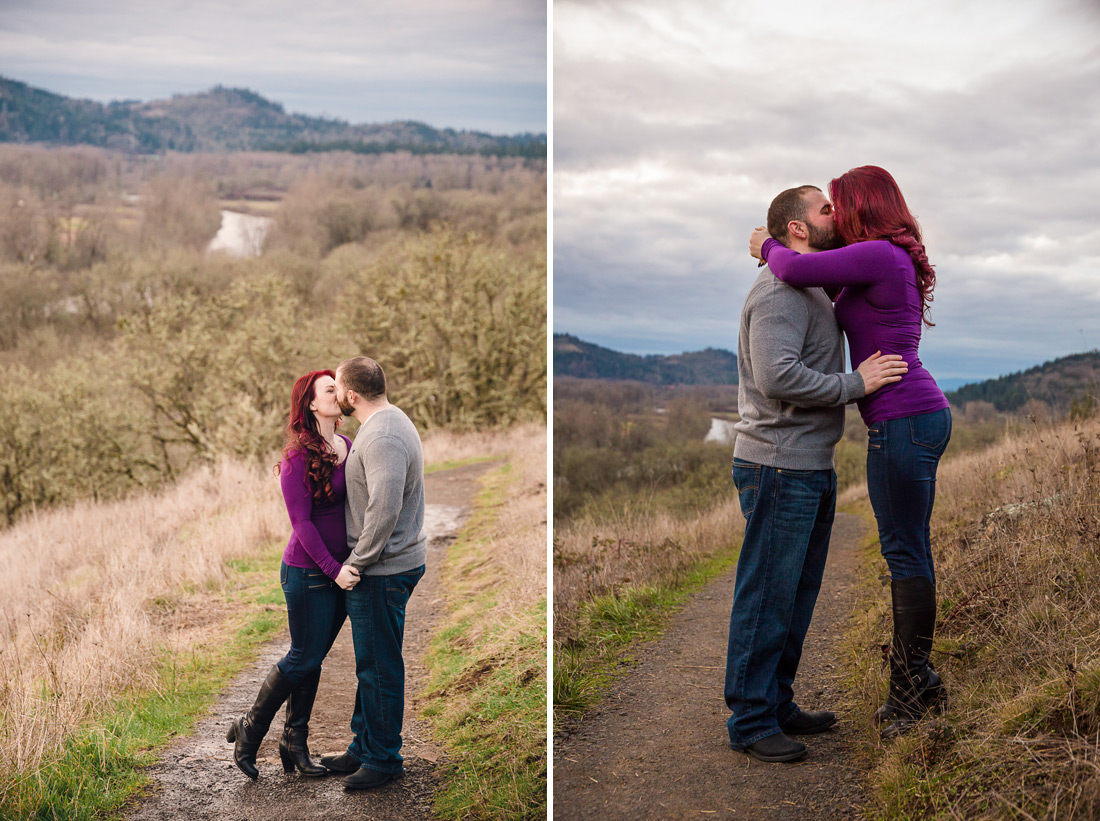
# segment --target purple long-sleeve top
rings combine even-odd
[[[282,491],[292,527],[292,534],[283,555],[283,561],[290,566],[309,569],[318,568],[334,580],[350,552],[347,542],[345,519],[345,505],[346,489],[345,474],[346,460],[337,465],[332,477],[333,501],[320,503],[312,499],[313,490],[308,478],[305,451],[295,451],[281,463],[280,475]],[[352,441],[342,436],[350,452]]]
[[[853,370],[864,360],[876,352],[901,355],[909,369],[899,382],[889,384],[856,402],[866,425],[940,410],[950,406],[942,391],[920,361],[918,351],[922,328],[922,302],[912,259],[905,250],[887,241],[878,240],[861,242],[838,249],[807,254],[793,252],[772,237],[763,242],[761,252],[771,271],[784,282],[795,287],[821,287],[834,291],[840,289],[834,307],[836,320],[847,336]]]

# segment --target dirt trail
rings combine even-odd
[[[479,464],[427,475],[425,529],[429,540],[426,573],[412,595],[407,608],[404,647],[407,698],[403,730],[405,777],[377,791],[344,791],[341,776],[307,778],[283,772],[277,748],[282,726],[282,710],[256,755],[261,777],[253,783],[232,763],[232,747],[224,739],[228,725],[251,706],[264,676],[288,648],[289,635],[285,632],[263,651],[258,661],[236,678],[192,734],[171,744],[151,773],[154,785],[149,796],[134,805],[125,816],[132,821],[175,821],[179,819],[216,819],[220,821],[294,821],[317,818],[417,821],[433,818],[431,808],[437,764],[443,761],[442,751],[432,744],[426,723],[417,716],[419,708],[415,695],[423,689],[427,674],[423,659],[431,637],[445,611],[439,574],[448,543],[467,517],[477,488],[476,480],[492,465]],[[313,758],[344,751],[350,739],[349,725],[356,686],[350,624],[346,623],[324,665],[308,741]]]
[[[787,764],[762,763],[729,748],[725,724],[728,714],[722,695],[727,637],[734,578],[732,570],[695,595],[661,639],[642,650],[639,664],[575,731],[555,740],[553,787],[555,819],[672,819],[691,818],[770,819],[843,819],[859,816],[863,773],[852,765],[857,719],[841,710],[836,727],[820,735],[799,737],[810,749],[804,761]],[[855,515],[837,514],[823,585],[795,684],[796,699],[804,709],[836,709],[840,701],[836,657],[853,608],[858,544],[866,525]]]

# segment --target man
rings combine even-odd
[[[794,701],[792,687],[824,571],[836,500],[836,475],[833,469],[834,448],[844,430],[844,405],[900,379],[906,367],[900,356],[872,356],[853,373],[844,373],[844,344],[828,297],[821,288],[797,289],[780,282],[765,266],[753,284],[742,311],[738,341],[739,412],[732,473],[747,524],[738,564],[730,626],[724,696],[732,714],[727,722],[731,746],[769,763],[803,758],[807,747],[788,735],[819,733],[836,723],[832,712],[803,712]],[[818,187],[803,186],[780,193],[768,209],[768,231],[780,242],[801,254],[827,249],[837,244],[830,203]]]
[[[425,571],[426,541],[423,531],[425,502],[422,446],[416,427],[402,411],[388,402],[385,375],[377,362],[364,356],[342,361],[336,372],[336,396],[343,413],[361,422],[346,463],[346,519],[348,539],[352,552],[335,580],[346,592],[346,606],[352,629],[358,687],[351,725],[354,737],[344,755],[323,757],[321,763],[333,772],[350,773],[343,783],[347,789],[370,789],[383,786],[404,773],[400,751],[404,700],[404,671],[402,648],[405,608],[411,592]]]

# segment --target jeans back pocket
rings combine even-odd
[[[940,411],[908,417],[911,441],[915,445],[930,450],[944,450],[949,440],[952,427],[951,415],[948,408]]]

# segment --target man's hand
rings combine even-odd
[[[335,580],[336,584],[344,590],[349,591],[354,588],[360,579],[360,573],[355,568],[344,564]]]
[[[907,372],[908,368],[900,355],[882,355],[880,350],[858,365],[857,371],[862,375],[865,386],[865,394],[869,396],[883,386],[901,380],[903,374]]]
[[[753,231],[750,237],[749,249],[752,257],[762,260],[761,251],[762,246],[765,240],[771,236],[766,227],[760,226]]]

